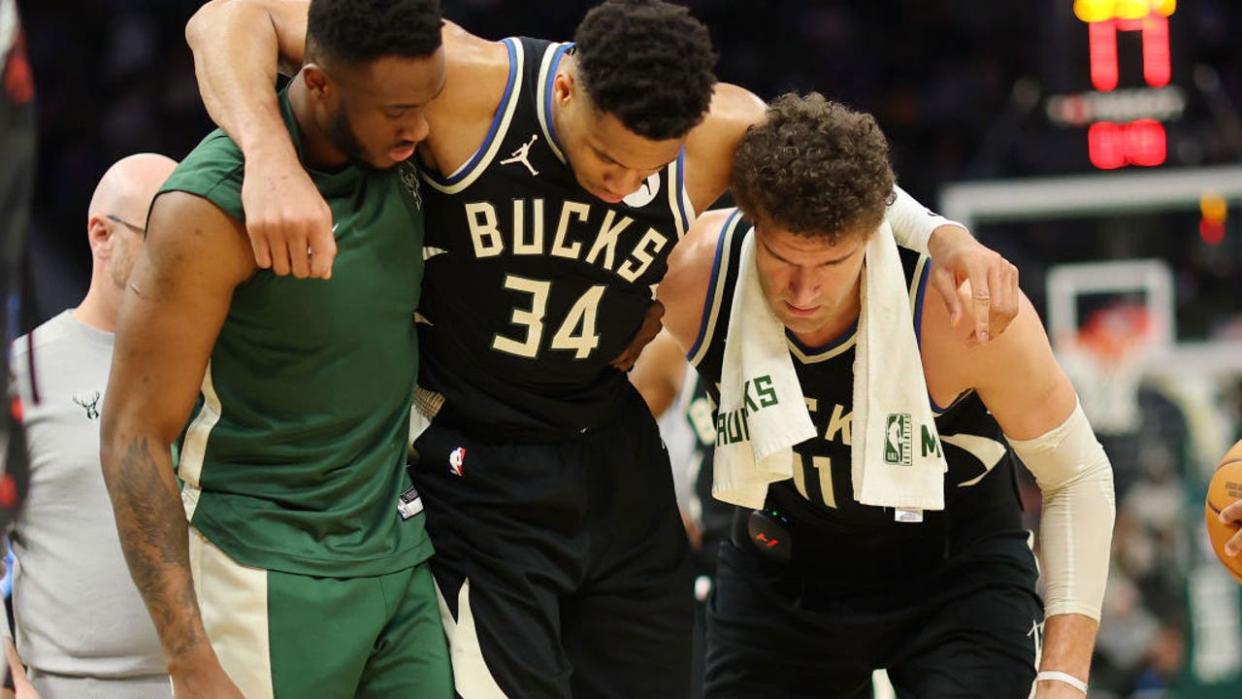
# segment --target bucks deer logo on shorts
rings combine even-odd
[[[87,419],[92,420],[99,420],[100,414],[98,406],[101,395],[99,391],[93,391],[76,394],[72,398],[74,403],[85,409]]]
[[[910,466],[912,463],[911,414],[888,414],[886,425],[884,455],[885,462],[892,465]]]

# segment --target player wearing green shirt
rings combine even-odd
[[[168,179],[150,211],[147,243],[123,302],[102,433],[103,465],[129,567],[158,629],[176,694],[180,697],[450,697],[452,682],[434,585],[425,561],[431,554],[418,498],[405,473],[409,411],[417,369],[414,318],[422,277],[422,214],[414,166],[406,160],[429,131],[422,109],[442,88],[445,75],[438,4],[433,0],[314,0],[307,32],[308,61],[278,103],[299,159],[332,212],[337,261],[329,281],[282,278],[257,268],[246,234],[241,199],[246,164],[239,146],[219,130],[209,135]],[[179,458],[174,479],[169,447],[179,438]]]

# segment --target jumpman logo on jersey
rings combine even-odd
[[[500,161],[500,164],[504,164],[521,163],[531,172],[532,176],[538,176],[539,172],[532,166],[528,159],[530,149],[538,138],[538,134],[532,134],[531,139],[512,153],[510,158]]]

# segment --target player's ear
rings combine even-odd
[[[572,70],[564,70],[558,72],[554,78],[553,87],[553,96],[555,100],[562,103],[566,102],[573,97],[576,90],[577,90],[576,79]]]
[[[331,88],[331,81],[325,72],[314,63],[311,63],[304,66],[299,76],[304,82],[309,91],[319,99],[323,98]]]

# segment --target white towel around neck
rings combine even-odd
[[[900,512],[943,509],[943,474],[947,470],[929,401],[902,268],[890,227],[886,221],[867,244],[854,374],[851,465],[856,499],[863,504],[896,508]],[[792,447],[816,435],[790,355],[784,326],[769,307],[760,286],[755,259],[755,235],[753,231],[743,242],[739,257],[740,272],[734,291],[722,365],[714,467],[713,496],[720,500],[755,509],[763,506],[769,484],[791,478],[796,465]]]
[[[788,349],[784,326],[771,310],[762,291],[755,262],[755,235],[752,231],[743,241],[739,257],[740,270],[733,296],[722,364],[720,399],[717,414],[717,438],[714,461],[713,496],[720,500],[745,507],[763,508],[769,483],[793,478],[793,446],[816,435]]]
[[[861,290],[861,309],[854,367],[851,469],[855,500],[865,505],[890,507],[913,514],[919,510],[944,510],[944,475],[947,470],[931,406],[912,317],[909,294],[897,246],[886,221],[868,243]]]

